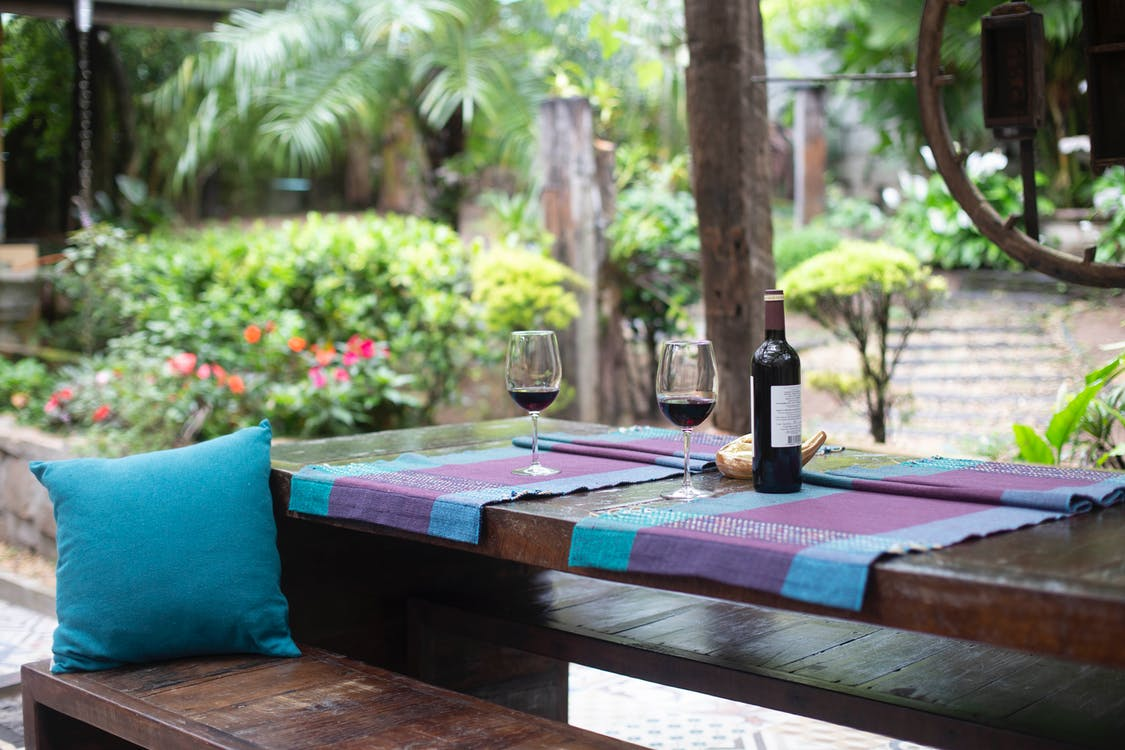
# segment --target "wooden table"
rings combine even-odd
[[[1096,671],[1100,693],[1110,690],[1109,703],[1125,709],[1125,625],[1125,507],[1117,507],[956,545],[944,550],[886,557],[875,564],[861,611],[855,613],[811,605],[778,596],[698,579],[569,569],[567,561],[572,528],[594,509],[655,497],[661,485],[652,483],[551,498],[523,500],[486,507],[482,544],[468,545],[370,525],[301,516],[284,511],[291,473],[307,463],[356,461],[411,451],[446,451],[505,444],[528,429],[526,418],[461,425],[450,425],[275,445],[273,484],[278,509],[284,580],[297,636],[401,670],[417,669],[417,649],[410,646],[410,599],[488,598],[500,590],[505,603],[542,598],[542,571],[557,571],[655,590],[693,595],[703,608],[716,600],[757,613],[776,611],[811,622],[850,621],[925,634],[971,641],[1058,660],[1068,675]],[[850,720],[853,704],[834,706],[829,700],[825,709],[802,711],[906,737],[918,718],[912,711],[874,724]],[[935,744],[997,746],[995,738],[945,734],[936,729],[919,737]],[[813,469],[858,462],[877,464],[892,457],[848,452],[814,459]],[[543,431],[596,432],[602,426],[546,419]],[[710,471],[695,480],[720,492],[747,488]],[[604,658],[630,672],[630,650],[617,650]],[[563,658],[585,641],[551,640]],[[685,686],[711,691],[709,672],[702,672]],[[551,578],[551,596],[583,587]],[[785,710],[801,710],[805,699],[801,696],[773,702]],[[477,629],[483,634],[504,627],[496,620]],[[550,706],[529,706],[551,716]],[[1009,746],[1024,747],[1021,734]],[[754,697],[758,692],[737,692],[733,695]],[[1017,657],[998,651],[1001,661]],[[660,677],[640,669],[642,678]]]

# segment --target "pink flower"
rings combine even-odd
[[[56,396],[52,395],[44,405],[43,409],[46,414],[55,414],[59,409],[60,405]]]
[[[186,352],[182,352],[170,358],[167,363],[174,374],[189,376],[194,373],[197,361],[197,357],[194,353]]]
[[[201,380],[205,380],[210,378],[212,373],[212,369],[211,365],[206,363],[199,366],[196,372],[197,377]]]
[[[211,372],[215,378],[218,385],[223,386],[227,381],[228,376],[224,368],[217,364],[212,363],[211,366]]]
[[[351,366],[355,364],[359,361],[359,355],[354,352],[349,350],[344,354],[342,358],[342,362],[345,367]]]
[[[69,388],[62,388],[52,396],[57,398],[59,402],[64,402],[68,401],[72,399],[74,395],[73,390]]]
[[[93,412],[92,421],[96,423],[101,422],[108,418],[111,413],[110,407],[106,404],[102,404]]]
[[[336,368],[334,375],[336,382],[348,382],[350,379],[350,375],[346,369],[340,368]]]
[[[360,353],[363,358],[368,359],[373,358],[377,353],[375,343],[372,339],[365,339],[362,343],[360,349]]]
[[[315,388],[322,388],[328,383],[322,367],[314,367],[309,369],[308,375],[312,383]]]

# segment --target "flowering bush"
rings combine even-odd
[[[1020,264],[1005,254],[993,243],[982,235],[951,194],[943,178],[935,170],[936,166],[927,146],[922,153],[932,173],[929,177],[906,173],[901,173],[899,189],[884,190],[883,200],[894,212],[888,239],[894,244],[910,249],[922,262],[945,268],[1019,268]],[[1020,178],[1006,173],[1008,160],[1001,152],[994,151],[986,153],[973,153],[968,156],[965,166],[967,175],[993,207],[1002,216],[1023,213],[1022,185]],[[1050,213],[1054,207],[1040,194],[1038,201],[1040,216]],[[1046,177],[1038,172],[1035,178],[1040,189],[1046,185]]]
[[[0,408],[15,409],[21,420],[61,430],[81,430],[101,453],[157,448],[214,436],[267,416],[281,436],[318,436],[430,423],[438,406],[451,401],[465,375],[481,364],[496,364],[505,350],[494,343],[506,337],[512,311],[497,311],[497,294],[473,302],[474,269],[485,286],[486,270],[521,288],[515,298],[533,303],[534,314],[565,328],[574,315],[572,289],[578,282],[535,253],[524,253],[513,267],[502,254],[479,264],[480,246],[464,243],[451,228],[414,218],[391,216],[310,216],[275,226],[216,226],[196,231],[135,236],[101,225],[74,234],[64,262],[54,268],[54,286],[73,304],[73,315],[52,321],[41,338],[55,348],[91,353],[77,365],[11,374],[12,366],[0,359]]]

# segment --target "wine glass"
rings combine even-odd
[[[658,405],[665,417],[682,429],[683,435],[684,468],[682,484],[678,489],[662,493],[662,497],[677,500],[711,496],[712,492],[692,487],[690,473],[690,451],[692,428],[704,422],[713,410],[716,400],[715,384],[716,368],[712,345],[709,340],[687,341],[666,341],[662,347],[656,383]]]
[[[538,414],[550,405],[558,395],[562,373],[557,338],[553,331],[535,330],[531,331],[516,331],[510,334],[506,365],[506,381],[508,392],[516,404],[530,413],[532,424],[532,451],[531,464],[524,468],[513,470],[514,474],[529,476],[544,476],[558,473],[558,469],[543,466],[539,463],[538,448]]]

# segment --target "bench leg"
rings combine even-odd
[[[421,680],[531,714],[563,722],[568,720],[568,690],[569,666],[566,662],[488,643],[459,633],[456,622],[435,623],[424,603],[412,601],[408,607],[409,621],[408,661],[411,674]]]
[[[111,735],[99,729],[42,705],[25,699],[23,707],[24,719],[25,745],[26,750],[142,750],[138,746]]]

